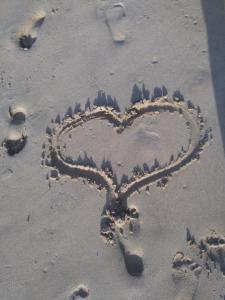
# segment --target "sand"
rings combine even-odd
[[[225,30],[225,12],[223,0],[196,0],[125,0],[120,2],[109,0],[30,1],[2,0],[0,4],[0,139],[2,143],[0,154],[0,300],[67,300],[84,299],[159,300],[225,299],[225,208],[224,204],[225,186],[224,159],[225,123],[224,119],[225,75]]]

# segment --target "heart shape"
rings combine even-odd
[[[58,179],[64,175],[74,178],[82,178],[88,181],[89,184],[95,183],[100,189],[104,187],[107,191],[105,208],[104,206],[100,224],[101,236],[111,243],[118,242],[124,257],[124,262],[128,273],[132,276],[139,276],[143,273],[144,267],[142,258],[139,254],[131,252],[124,244],[125,231],[128,227],[130,232],[134,233],[138,231],[139,223],[138,221],[139,215],[136,208],[129,208],[127,204],[128,197],[133,193],[157,181],[159,186],[163,186],[167,183],[169,178],[195,160],[198,160],[203,147],[208,141],[211,136],[210,129],[205,129],[204,121],[199,108],[195,108],[189,101],[186,105],[183,101],[175,99],[170,100],[166,97],[162,97],[151,100],[143,100],[133,105],[123,115],[113,107],[105,106],[98,106],[91,109],[89,104],[84,112],[78,110],[74,115],[71,110],[67,113],[67,117],[61,122],[59,117],[57,117],[57,124],[53,124],[54,128],[47,127],[46,132],[48,136],[49,147],[47,148],[43,143],[42,161],[42,165],[46,165],[51,168],[51,178]],[[145,166],[143,169],[139,168],[135,171],[132,177],[118,183],[110,163],[111,162],[103,161],[102,168],[98,168],[92,159],[87,156],[83,160],[79,159],[75,161],[70,157],[63,156],[63,148],[60,142],[61,137],[65,135],[70,135],[71,131],[89,121],[102,119],[108,121],[115,127],[118,134],[122,133],[138,119],[146,115],[152,115],[162,113],[162,112],[177,113],[184,118],[186,126],[189,130],[190,134],[188,141],[188,146],[186,149],[182,148],[177,157],[171,156],[170,160],[162,167],[157,160],[151,168]]]
[[[45,149],[42,163],[47,165],[52,168],[52,177],[57,177],[64,175],[70,176],[72,178],[81,178],[85,179],[90,183],[94,183],[100,188],[105,188],[108,192],[111,211],[130,196],[133,193],[152,183],[158,182],[158,184],[163,186],[171,175],[178,172],[193,161],[198,159],[203,147],[209,139],[209,130],[205,129],[204,124],[204,120],[200,111],[200,107],[196,108],[191,104],[186,105],[184,101],[179,101],[176,99],[169,99],[166,97],[162,97],[152,100],[143,100],[133,105],[123,115],[111,107],[105,106],[94,107],[83,112],[79,112],[74,114],[70,113],[62,122],[58,119],[53,129],[48,128],[47,130],[49,141],[49,152],[48,157],[45,161]],[[179,113],[184,119],[188,128],[190,129],[190,136],[188,142],[188,148],[181,150],[176,158],[172,156],[166,165],[162,166],[156,161],[154,166],[150,169],[146,168],[137,170],[135,174],[129,179],[119,184],[118,183],[109,162],[106,162],[102,169],[97,168],[93,161],[87,157],[82,161],[75,161],[72,159],[64,156],[60,143],[60,139],[63,135],[68,134],[75,128],[91,120],[97,119],[104,119],[111,123],[119,134],[126,130],[137,119],[147,114],[158,114],[163,112]]]

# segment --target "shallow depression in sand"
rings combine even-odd
[[[63,156],[70,156],[73,160],[77,160],[80,155],[84,159],[85,153],[92,158],[100,169],[103,159],[111,161],[113,169],[119,179],[125,174],[131,177],[133,168],[138,165],[142,167],[145,162],[150,167],[153,165],[156,158],[162,166],[169,161],[172,154],[176,157],[183,145],[184,149],[188,148],[189,131],[182,116],[177,113],[162,112],[154,115],[146,114],[134,120],[133,124],[127,128],[121,133],[117,133],[116,128],[106,120],[102,119],[91,120],[65,134],[60,137],[60,144]]]

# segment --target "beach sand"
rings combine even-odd
[[[0,151],[0,300],[70,300],[81,299],[104,300],[199,300],[225,299],[225,178],[224,165],[225,125],[224,87],[225,73],[225,9],[221,0],[125,0],[120,2],[109,0],[33,0],[0,0],[0,140],[2,144]]]

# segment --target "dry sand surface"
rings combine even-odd
[[[0,300],[73,300],[77,299],[108,300],[225,300],[225,103],[225,8],[222,0],[82,0],[0,0],[0,139],[2,143],[0,157]]]

